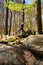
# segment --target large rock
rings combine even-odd
[[[36,54],[38,55],[38,54],[43,56],[43,35],[32,35],[28,36],[23,42],[23,45],[25,45],[25,48],[30,50]]]
[[[25,65],[24,58],[23,57],[23,53],[21,49],[16,46],[7,45],[3,44],[0,44],[0,65]]]

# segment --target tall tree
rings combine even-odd
[[[24,8],[23,10],[23,20],[21,24],[22,32],[22,36],[25,36],[24,25],[24,15],[25,17]],[[23,0],[23,4],[25,4],[25,0]]]
[[[5,35],[9,34],[8,33],[8,14],[9,10],[7,6],[6,9],[6,15],[5,26]],[[7,0],[6,1],[7,3]]]
[[[41,0],[36,0],[36,16],[37,24],[38,28],[37,26],[39,34],[43,33],[42,32],[42,26],[41,15]]]
[[[24,12],[24,8],[23,11],[23,23],[24,21],[24,17],[25,13]],[[23,0],[23,4],[25,4],[25,0]]]
[[[10,21],[9,32],[9,36],[11,32],[12,22],[12,11],[10,9],[10,15],[11,13],[10,17]],[[12,1],[14,0],[10,0]]]
[[[11,13],[10,17],[10,21],[9,32],[9,36],[11,32],[12,20],[12,11],[10,9],[10,15]]]

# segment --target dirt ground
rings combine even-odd
[[[38,57],[30,52],[31,51],[25,50],[23,50],[24,54],[24,56],[23,54],[26,64],[27,65],[43,65],[43,57]]]

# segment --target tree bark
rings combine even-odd
[[[24,8],[23,11],[23,20],[21,24],[23,26],[22,29],[22,35],[24,38],[24,32],[25,34],[24,27],[24,15],[25,17]],[[25,4],[25,0],[23,0],[23,4]]]
[[[24,8],[23,10],[23,24],[24,22],[24,15],[25,17]],[[23,4],[25,4],[25,0],[23,0]]]
[[[9,10],[7,6],[6,9],[6,15],[5,26],[5,35],[9,34],[8,33],[8,14]],[[6,1],[7,3],[7,0]],[[9,4],[8,3],[8,5],[9,5]]]
[[[37,26],[39,34],[43,33],[42,32],[42,26],[41,15],[41,0],[36,0],[36,16]]]
[[[12,11],[10,11],[11,15],[10,17],[10,21],[9,32],[9,36],[11,32],[12,20]]]
[[[10,10],[11,15],[10,18],[10,23],[9,32],[9,36],[11,32],[12,20],[12,11]],[[10,0],[12,1],[14,0]]]

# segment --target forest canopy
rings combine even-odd
[[[22,4],[10,1],[6,1],[8,2],[5,2],[5,6],[7,7],[11,10],[13,10],[21,12],[22,12],[24,8],[25,13],[28,9],[28,8],[32,8],[30,9],[34,8],[35,4],[35,2],[33,2],[30,4]]]

